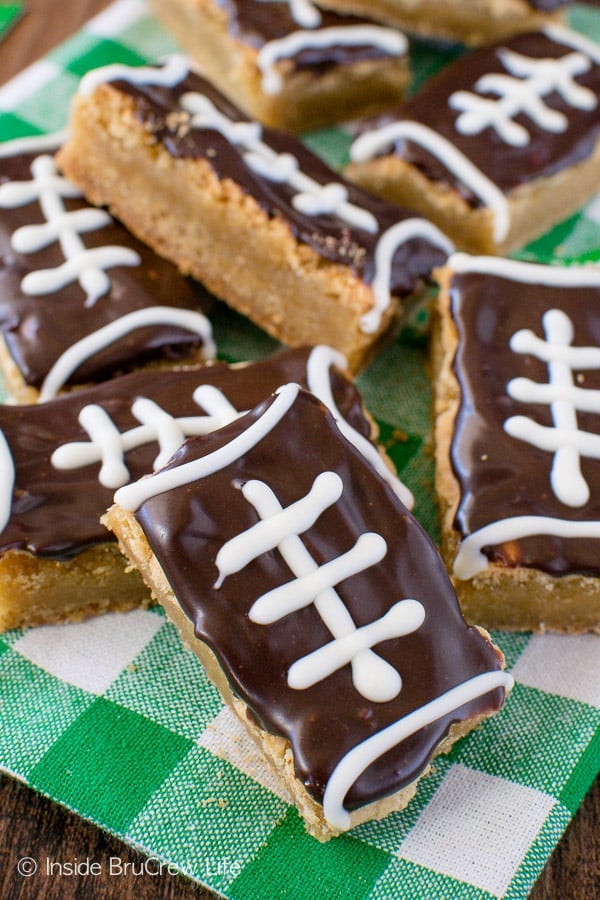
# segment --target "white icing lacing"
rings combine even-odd
[[[48,134],[28,136],[11,140],[6,142],[0,143],[0,158],[6,158],[19,155],[31,153],[48,153],[56,150],[65,143],[68,137],[67,129]]]
[[[500,60],[509,75],[494,72],[483,76],[473,86],[477,92],[496,94],[500,99],[488,99],[467,91],[458,91],[449,96],[449,107],[461,111],[454,124],[459,132],[469,135],[479,134],[488,127],[493,128],[504,142],[512,146],[526,146],[530,140],[530,134],[524,126],[514,121],[514,117],[522,113],[528,116],[543,130],[550,132],[564,132],[568,127],[568,119],[563,113],[546,105],[543,98],[556,91],[566,103],[574,108],[589,111],[596,107],[597,99],[591,90],[576,83],[573,77],[587,72],[592,64],[590,59],[581,53],[574,52],[557,59],[534,59],[503,48],[497,52]]]
[[[522,403],[549,404],[553,423],[552,427],[544,426],[525,416],[512,416],[505,421],[504,430],[513,437],[554,454],[550,477],[552,489],[558,500],[571,507],[581,507],[589,501],[590,491],[581,471],[581,456],[600,460],[600,435],[583,431],[578,428],[577,412],[582,411],[600,414],[600,391],[576,387],[573,370],[600,370],[600,347],[571,347],[575,331],[570,319],[562,310],[554,309],[546,312],[542,320],[546,339],[542,340],[532,331],[523,329],[514,334],[509,343],[511,350],[519,354],[527,354],[548,363],[548,384],[540,384],[524,377],[512,379],[507,386],[509,396]]]
[[[375,234],[380,230],[376,217],[369,211],[348,201],[348,189],[336,182],[322,185],[300,171],[298,161],[292,154],[278,154],[262,141],[262,128],[258,122],[234,122],[218,111],[208,98],[196,92],[189,92],[180,98],[181,107],[191,115],[191,128],[218,130],[233,146],[242,148],[244,163],[259,176],[277,182],[289,184],[297,193],[292,199],[292,205],[301,212],[310,216],[328,214],[335,215],[350,226]],[[87,95],[99,85],[114,79],[123,79],[135,84],[158,84],[172,86],[182,80],[190,69],[183,56],[170,57],[163,69],[130,69],[125,66],[108,66],[95,70],[84,77],[80,93]],[[376,331],[382,310],[389,305],[391,297],[388,284],[379,296],[378,313],[367,320],[371,329]],[[431,233],[437,246],[447,253],[452,246],[446,236],[432,225]]]
[[[437,244],[447,255],[452,252],[453,246],[449,240],[443,236],[435,226],[425,219],[414,217],[397,223],[382,234],[377,244],[375,252],[375,275],[372,286],[374,297],[374,304],[372,309],[361,318],[360,324],[363,332],[368,334],[376,332],[380,322],[382,314],[389,305],[390,297],[389,287],[394,256],[399,247],[407,243],[412,239],[420,237]]]
[[[333,396],[329,371],[332,366],[337,366],[342,372],[347,369],[346,359],[341,353],[327,346],[321,345],[312,350],[307,363],[307,387],[327,407],[334,417],[341,433],[360,451],[380,477],[390,485],[396,494],[408,509],[412,509],[414,505],[414,498],[407,486],[402,483],[385,462],[380,452],[369,440],[354,429],[338,410]]]
[[[458,710],[464,705],[498,688],[510,691],[514,683],[511,675],[500,671],[491,671],[476,676],[458,685],[352,748],[337,764],[328,782],[324,795],[323,808],[326,819],[334,827],[342,831],[347,830],[351,824],[350,816],[343,806],[344,800],[350,788],[367,768],[385,753],[401,743],[411,735],[437,720]]]
[[[125,455],[130,451],[152,442],[158,442],[160,451],[153,463],[153,471],[163,466],[186,437],[210,433],[246,413],[235,408],[221,390],[210,384],[200,384],[193,393],[193,401],[206,411],[206,415],[175,418],[151,400],[140,398],[132,405],[132,413],[142,424],[121,434],[104,409],[94,404],[87,405],[80,411],[79,422],[90,437],[90,441],[72,441],[58,447],[50,459],[55,468],[63,470],[75,469],[100,462],[99,482],[107,487],[117,488],[129,482],[129,474],[125,462]],[[342,354],[326,346],[318,346],[311,351],[307,361],[306,382],[309,389],[331,412],[341,433],[362,454],[377,473],[388,482],[409,509],[413,502],[412,494],[389,469],[375,446],[344,419],[335,403],[331,386],[330,369],[334,364],[342,371],[347,370],[347,362]]]
[[[407,40],[400,32],[377,26],[358,25],[326,28],[316,31],[296,31],[280,39],[270,41],[261,48],[258,54],[258,65],[263,75],[262,88],[266,93],[275,94],[282,90],[283,80],[276,68],[277,62],[282,59],[288,59],[306,49],[339,46],[373,46],[391,56],[403,56],[407,49]]]
[[[594,265],[576,266],[550,265],[535,264],[496,257],[484,256],[474,256],[464,253],[453,253],[446,262],[450,269],[457,273],[476,273],[492,275],[529,284],[537,284],[552,287],[600,287],[600,268]]]
[[[0,533],[4,530],[9,521],[12,503],[12,498],[15,479],[15,470],[14,461],[7,441],[4,433],[0,430],[0,526]]]
[[[283,0],[289,7],[290,14],[296,23],[303,28],[318,28],[322,21],[322,17],[316,6],[309,0]],[[260,2],[282,2],[282,0],[260,0]]]
[[[518,516],[491,523],[472,533],[462,540],[453,568],[454,575],[461,580],[469,580],[487,568],[489,560],[481,551],[483,547],[494,546],[532,536],[552,536],[564,538],[600,539],[600,521],[573,521],[541,516]]]
[[[78,89],[78,93],[83,96],[89,96],[99,86],[109,81],[123,80],[135,85],[151,85],[167,87],[172,87],[184,79],[189,71],[189,62],[183,54],[171,54],[164,60],[164,64],[161,68],[143,66],[137,67],[132,67],[122,64],[113,64],[89,71],[82,77]]]
[[[125,509],[133,512],[149,499],[162,493],[192,482],[221,470],[248,452],[262,440],[281,420],[293,404],[300,388],[295,384],[287,384],[276,390],[274,400],[261,416],[243,432],[222,448],[200,458],[171,469],[164,470],[118,489],[114,498],[115,502]]]
[[[13,233],[11,243],[16,252],[26,254],[38,251],[58,240],[65,259],[63,264],[53,269],[37,270],[26,275],[21,282],[21,288],[25,294],[37,296],[55,292],[78,280],[86,296],[85,306],[91,306],[110,289],[110,281],[104,269],[119,266],[138,266],[142,259],[130,248],[110,245],[87,250],[79,235],[111,224],[112,220],[106,211],[90,208],[67,212],[64,202],[65,198],[79,198],[83,195],[70,181],[60,175],[52,157],[44,155],[34,159],[31,166],[33,180],[24,182],[8,182],[0,186],[0,208],[15,208],[38,201],[46,221],[39,225],[22,226]]]
[[[262,141],[262,127],[257,122],[234,122],[219,111],[207,97],[198,93],[188,93],[183,95],[180,102],[184,110],[190,114],[192,128],[217,130],[234,146],[242,149],[245,163],[260,176],[279,183],[286,183],[299,193],[291,200],[295,208],[307,215],[334,214],[351,226],[363,229],[373,233],[377,231],[377,221],[371,213],[348,202],[348,191],[343,185],[336,183],[322,185],[300,171],[297,160],[292,154],[278,154]]]
[[[506,198],[499,188],[456,147],[452,143],[429,127],[413,121],[393,122],[363,134],[350,147],[350,157],[353,162],[361,163],[367,161],[388,150],[399,140],[410,140],[422,146],[439,160],[487,206],[492,210],[494,216],[493,233],[495,241],[502,241],[507,235],[510,224],[509,208]]]
[[[43,402],[53,398],[83,362],[114,342],[135,330],[159,324],[186,329],[198,335],[202,340],[202,351],[205,359],[210,359],[214,357],[216,350],[212,337],[212,331],[210,323],[204,315],[195,311],[162,306],[154,306],[137,310],[120,317],[71,345],[57,360],[48,373],[41,388],[39,400]]]
[[[241,415],[227,400],[221,391],[209,385],[200,385],[193,394],[193,400],[207,411],[207,415],[175,418],[151,399],[138,397],[132,405],[131,412],[141,425],[121,433],[102,407],[92,403],[83,407],[79,415],[79,422],[90,437],[90,441],[69,442],[58,447],[51,456],[51,463],[56,469],[69,470],[100,462],[101,466],[98,477],[99,483],[108,488],[119,488],[131,479],[125,463],[125,453],[153,442],[158,442],[159,452],[152,465],[154,471],[166,463],[187,437],[206,434],[229,423]]]
[[[295,577],[292,581],[275,588],[255,600],[248,613],[250,620],[260,625],[270,625],[290,614],[313,604],[335,640],[296,661],[288,670],[288,685],[297,690],[307,689],[350,663],[354,688],[371,702],[388,702],[399,693],[402,683],[399,672],[370,649],[377,643],[411,633],[421,627],[425,614],[422,604],[412,599],[399,601],[382,617],[369,625],[357,629],[343,601],[334,588],[340,582],[380,562],[388,551],[385,540],[378,533],[363,533],[349,551],[319,567],[300,538],[300,534],[309,530],[323,512],[340,499],[343,489],[341,478],[335,472],[323,472],[315,480],[309,494],[284,509],[268,485],[257,480],[243,484],[242,493],[259,515],[260,521],[224,544],[217,555],[216,564],[219,574],[215,587],[219,588],[228,576],[243,569],[254,559],[277,548]]]

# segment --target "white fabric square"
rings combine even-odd
[[[521,684],[595,706],[600,708],[600,636],[594,634],[573,636],[545,634],[533,636],[519,658],[512,672],[516,680]]]
[[[48,59],[42,59],[32,65],[4,85],[0,90],[0,109],[7,111],[12,111],[43,87],[62,74],[62,69],[58,64]]]
[[[291,803],[291,798],[265,759],[258,747],[230,708],[224,707],[199,738],[197,743],[218,757],[226,760],[249,777],[287,803]]]
[[[498,897],[503,896],[525,855],[555,803],[554,799],[536,790],[456,764],[450,768],[436,792],[397,851],[398,856],[476,886]]]
[[[124,614],[106,614],[80,623],[40,626],[29,630],[14,643],[13,649],[52,675],[91,693],[102,694],[143,649],[163,625],[165,620],[160,616],[145,610],[135,610]]]

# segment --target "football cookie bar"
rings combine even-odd
[[[104,521],[117,533],[122,547],[206,667],[208,673],[258,744],[293,798],[311,834],[323,841],[362,821],[383,816],[406,805],[434,756],[499,708],[512,679],[502,671],[503,658],[484,632],[465,624],[440,557],[421,527],[359,453],[343,438],[327,409],[312,395],[289,383],[245,416],[206,437],[190,439],[159,473],[119,490]]]
[[[459,248],[478,253],[503,255],[535,238],[575,211],[600,188],[600,47],[577,33],[558,27],[549,27],[540,32],[523,35],[493,47],[483,48],[460,58],[424,85],[416,96],[389,117],[368,125],[351,147],[351,161],[345,174],[362,186],[396,202],[412,206],[444,229]]]
[[[208,0],[153,0],[154,12],[215,85],[249,115],[270,126],[297,131],[304,131],[378,112],[398,103],[407,87],[410,75],[406,39],[399,31],[375,25],[368,21],[321,11],[309,0]]]
[[[490,43],[515,34],[539,28],[548,22],[561,22],[570,0],[375,0],[319,0],[319,5],[343,14],[363,14],[416,35],[443,41],[456,41],[471,45]]]
[[[344,373],[344,360],[329,348],[323,347],[282,352],[263,362],[229,367],[219,363],[204,367],[171,370],[140,370],[88,389],[84,388],[47,403],[28,406],[0,406],[0,630],[51,621],[74,620],[102,611],[129,608],[148,601],[149,595],[138,575],[128,572],[111,534],[98,521],[112,501],[115,488],[138,478],[165,462],[187,436],[217,428],[249,409],[283,383],[294,380],[318,394],[333,412],[342,429],[405,502],[410,502],[410,493],[397,479],[371,439],[372,425],[362,408],[360,395]]]
[[[71,114],[71,139],[60,154],[61,164],[93,203],[108,205],[141,239],[199,279],[225,301],[288,346],[326,343],[344,353],[353,372],[363,366],[378,344],[397,323],[405,304],[419,296],[432,267],[446,259],[452,244],[431,223],[344,182],[293,136],[270,130],[246,118],[198,74],[189,71],[186,60],[175,55],[163,67],[137,69],[119,66],[95,70],[84,77]]]
[[[441,272],[440,319],[435,357],[438,374],[435,395],[436,486],[442,517],[442,548],[467,619],[494,629],[580,631],[600,628],[600,273],[596,268],[562,268],[456,254]]]
[[[62,144],[63,133],[40,137],[26,138],[0,144],[0,366],[13,401],[21,403],[35,402],[47,376],[62,357],[83,340],[97,344],[95,353],[87,355],[70,379],[73,384],[91,383],[154,360],[171,361],[186,359],[196,362],[214,355],[210,325],[199,309],[207,310],[214,301],[200,285],[195,285],[181,276],[174,265],[159,257],[102,210],[92,208],[83,201],[80,191],[58,171],[52,153]]]

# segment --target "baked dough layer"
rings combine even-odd
[[[334,123],[374,114],[400,102],[408,85],[410,75],[406,54],[397,58],[374,52],[371,59],[367,58],[335,64],[297,67],[292,60],[283,59],[276,66],[283,83],[278,93],[267,93],[262,86],[263,75],[259,66],[257,48],[236,35],[230,33],[227,14],[220,4],[207,0],[154,0],[153,12],[207,76],[234,102],[256,119],[270,126],[298,132],[314,130]]]

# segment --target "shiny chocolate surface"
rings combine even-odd
[[[226,12],[228,19],[228,29],[232,36],[257,49],[274,40],[279,40],[296,31],[303,30],[303,26],[295,20],[290,10],[290,4],[286,2],[263,2],[263,0],[216,0],[217,5]],[[362,45],[350,46],[333,45],[328,47],[304,49],[291,57],[296,68],[325,68],[334,65],[342,65],[360,61],[384,58],[387,54],[382,50],[366,43]],[[374,24],[363,18],[339,14],[329,11],[319,10],[321,21],[319,28],[341,28]]]
[[[251,449],[215,473],[147,499],[135,514],[197,636],[214,650],[235,692],[247,702],[251,715],[264,729],[285,737],[292,743],[296,775],[318,801],[340,757],[363,740],[475,674],[501,669],[497,653],[475,628],[466,626],[438,553],[424,531],[388,487],[340,435],[331,417],[313,396],[302,391],[282,419]],[[250,620],[249,610],[260,595],[295,578],[277,548],[260,554],[218,583],[217,553],[227,542],[258,522],[258,514],[240,490],[253,478],[266,483],[283,509],[306,495],[317,476],[326,471],[337,473],[344,484],[341,497],[298,537],[319,567],[349,550],[364,532],[375,532],[384,538],[388,549],[383,560],[334,585],[356,627],[372,623],[404,597],[422,602],[426,618],[416,632],[379,643],[374,650],[400,673],[403,684],[395,699],[377,703],[366,699],[353,684],[348,664],[307,688],[294,690],[287,682],[287,670],[298,659],[329,642],[333,637],[312,603],[266,625]],[[420,730],[366,769],[349,793],[347,807],[359,806],[397,791],[421,773],[452,722],[499,709],[504,691],[499,688]],[[218,432],[189,440],[173,458],[167,469],[175,469],[221,449],[246,431],[274,403],[272,399]]]
[[[565,312],[574,325],[573,347],[600,347],[600,288],[558,288],[524,283],[494,276],[473,273],[453,274],[451,286],[451,314],[458,330],[459,342],[453,369],[460,386],[461,398],[451,449],[452,465],[460,486],[460,501],[454,525],[464,537],[493,522],[516,516],[547,516],[575,522],[600,521],[600,461],[582,455],[581,471],[590,488],[590,501],[581,506],[569,506],[559,500],[551,488],[550,475],[555,454],[505,433],[504,424],[509,417],[521,414],[548,428],[554,426],[550,406],[541,402],[527,403],[510,398],[506,386],[512,378],[525,377],[543,385],[549,382],[548,364],[532,355],[513,352],[508,345],[512,335],[527,328],[544,341],[542,318],[546,310],[555,309]],[[499,565],[533,567],[557,576],[573,573],[600,574],[599,540],[578,538],[562,538],[542,534],[483,548],[485,555]],[[573,371],[574,384],[586,390],[600,391],[600,369]],[[577,429],[596,435],[600,434],[600,414],[581,410],[576,413]]]
[[[100,462],[69,470],[58,470],[49,460],[56,447],[74,441],[90,441],[89,435],[77,421],[83,406],[98,404],[107,412],[121,433],[140,424],[131,411],[132,402],[139,397],[149,397],[174,417],[203,415],[206,411],[191,397],[199,384],[211,385],[221,390],[235,408],[241,412],[253,407],[281,384],[291,381],[306,384],[306,364],[310,350],[299,349],[283,351],[264,361],[246,366],[230,368],[221,364],[175,371],[144,371],[134,372],[92,388],[79,390],[44,404],[29,406],[0,406],[0,431],[4,434],[14,460],[16,479],[9,523],[0,534],[0,553],[10,549],[24,549],[41,556],[66,559],[94,543],[114,539],[98,521],[112,502],[114,489],[103,487],[98,480]],[[351,382],[335,369],[331,369],[331,384],[340,412],[364,436],[370,436],[370,426],[363,414],[360,396]],[[125,453],[124,459],[132,481],[151,471],[159,448],[154,440]],[[7,485],[8,473],[0,470],[0,477]]]
[[[245,163],[242,150],[234,146],[215,128],[187,127],[173,112],[182,112],[180,97],[189,92],[196,92],[208,98],[217,110],[233,122],[245,122],[249,119],[199,75],[192,72],[172,88],[149,85],[134,85],[125,81],[114,81],[111,86],[133,97],[137,118],[175,158],[206,159],[219,179],[230,179],[256,200],[267,214],[284,222],[297,240],[310,246],[324,259],[347,266],[368,285],[372,282],[375,272],[375,249],[382,233],[400,221],[413,217],[414,213],[383,201],[344,180],[293,136],[264,127],[261,139],[277,153],[295,156],[302,172],[323,186],[335,182],[346,186],[349,202],[371,212],[378,221],[378,234],[349,226],[333,213],[304,214],[291,203],[296,193],[287,183],[261,176]],[[442,263],[446,254],[424,238],[412,238],[401,245],[394,254],[390,278],[391,293],[401,296],[411,293],[418,285],[419,280],[429,276],[433,267]]]
[[[556,59],[575,52],[574,48],[555,41],[540,32],[530,32],[490,47],[485,47],[464,55],[427,81],[417,94],[394,112],[371,121],[363,130],[370,130],[395,121],[413,121],[426,125],[452,143],[482,172],[505,193],[543,177],[548,177],[590,157],[600,136],[600,65],[592,61],[588,71],[574,77],[575,84],[591,89],[597,100],[596,107],[586,110],[572,107],[555,91],[544,97],[544,103],[551,109],[560,111],[567,118],[568,126],[565,130],[551,131],[541,127],[528,114],[518,113],[513,120],[526,128],[530,136],[529,142],[521,146],[509,145],[491,126],[473,135],[459,133],[455,125],[460,112],[449,105],[449,97],[457,91],[474,92],[478,79],[492,73],[507,74],[500,55],[505,48],[527,57],[538,59]],[[399,141],[393,151],[423,172],[429,180],[449,183],[469,204],[476,205],[480,202],[467,186],[461,183],[436,157],[413,142]],[[498,95],[489,91],[477,91],[477,95],[490,100],[498,100]]]
[[[86,306],[86,294],[77,280],[57,290],[37,296],[25,294],[21,285],[25,276],[36,271],[56,268],[66,261],[58,241],[54,241],[43,249],[28,253],[17,252],[10,239],[18,228],[47,222],[38,199],[14,209],[0,207],[0,330],[10,354],[26,384],[39,388],[54,363],[75,342],[128,313],[152,306],[159,306],[208,311],[215,300],[202,286],[183,277],[172,264],[157,255],[116,222],[80,236],[87,249],[116,245],[133,249],[142,260],[139,266],[116,266],[106,270],[111,286],[109,292],[98,298],[94,305]],[[200,346],[198,337],[180,328],[162,325],[145,327],[129,334],[87,360],[73,375],[73,383],[97,381],[157,358],[176,360],[188,356]],[[39,154],[30,153],[0,159],[0,184],[32,180],[31,164]],[[84,200],[68,199],[64,201],[67,211],[89,208]]]

